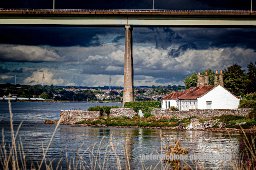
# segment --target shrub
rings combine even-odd
[[[88,111],[100,111],[100,115],[102,116],[105,115],[109,116],[111,108],[118,108],[118,106],[93,106],[95,107],[90,107],[89,106]]]
[[[124,107],[128,108],[132,108],[134,111],[138,113],[139,109],[140,110],[145,114],[143,115],[147,114],[150,114],[153,109],[155,108],[159,108],[161,107],[161,103],[158,101],[147,101],[143,102],[126,102],[124,106]]]
[[[172,106],[168,109],[171,111],[178,111],[180,110],[176,107],[174,106]]]
[[[144,113],[144,117],[147,118],[153,115],[150,113]]]
[[[254,108],[256,105],[256,100],[248,100],[244,99],[240,101],[239,107],[242,108]]]
[[[219,119],[220,119],[221,122],[227,123],[231,121],[239,120],[240,119],[244,119],[244,117],[242,116],[228,115],[223,115],[216,118]]]
[[[256,120],[256,106],[254,106],[252,111],[248,114],[248,118]]]

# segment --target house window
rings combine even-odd
[[[212,109],[212,101],[206,101],[206,109]]]

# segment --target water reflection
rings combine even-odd
[[[177,161],[181,165],[185,162],[195,169],[200,167],[206,169],[231,169],[235,161],[239,159],[239,155],[246,146],[241,142],[243,139],[243,135],[234,133],[230,134],[226,133],[215,133],[203,131],[177,131],[154,129],[130,128],[124,128],[106,127],[102,128],[71,126],[61,125],[58,130],[48,152],[47,160],[63,160],[62,166],[65,167],[67,160],[78,158],[86,169],[92,169],[93,162],[98,164],[95,169],[100,169],[100,167],[117,167],[118,159],[123,169],[124,168],[140,169],[144,166],[149,167],[163,168],[166,164],[162,160],[161,156],[165,154],[163,149],[166,144],[174,144],[176,140],[179,140],[182,146],[189,149],[189,154]],[[36,104],[31,108],[32,103],[15,103],[14,107],[15,129],[16,130],[21,120],[25,120],[20,130],[18,138],[23,143],[24,151],[28,160],[35,163],[41,161],[43,150],[48,144],[55,127],[55,125],[46,125],[41,123],[45,117],[52,117],[56,118],[57,113],[59,113],[58,109],[65,107],[76,107],[70,103],[65,103],[64,107],[60,104]],[[0,128],[4,130],[5,141],[9,144],[11,140],[8,119],[8,112],[6,107],[1,107],[0,117],[1,119]],[[88,102],[86,105],[79,103],[79,107],[89,107]],[[45,115],[40,109],[49,109]],[[4,135],[0,135],[1,141]]]

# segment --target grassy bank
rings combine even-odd
[[[108,117],[102,117],[98,119],[94,120],[84,120],[76,124],[84,124],[90,126],[123,126],[128,127],[126,126],[145,127],[177,127],[181,125],[184,126],[190,123],[190,119],[184,119],[180,120],[175,118],[165,119],[167,118],[158,118],[154,116],[140,118],[137,116],[136,116],[132,118],[124,117],[118,117],[114,118]]]

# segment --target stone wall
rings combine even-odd
[[[61,125],[62,124],[74,124],[83,120],[88,119],[96,119],[100,117],[100,111],[93,111],[77,110],[64,110],[60,112],[60,117],[62,117]]]
[[[131,108],[112,108],[110,111],[110,112],[109,116],[112,117],[121,117],[123,116],[131,118],[136,115],[138,114]]]
[[[166,110],[156,109],[151,112],[151,114],[157,117],[175,117],[179,119],[182,119],[192,117],[196,117],[204,119],[205,118],[211,118],[216,116],[227,115],[228,115],[247,116],[251,109],[249,109],[243,108],[245,109],[229,110],[224,109],[214,110],[198,110],[180,111],[174,111]]]

